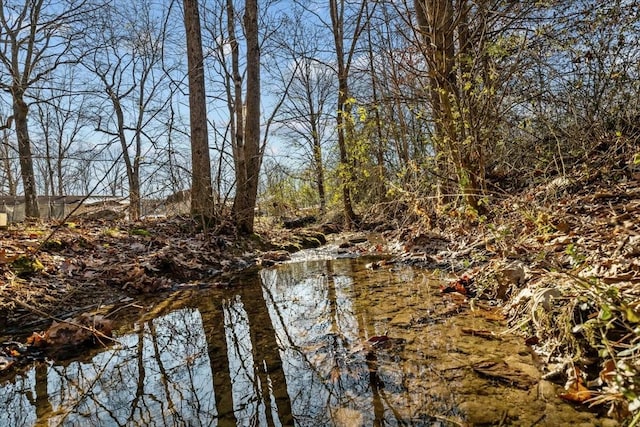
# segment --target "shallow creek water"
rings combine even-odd
[[[323,254],[305,252],[291,262],[242,278],[232,288],[180,291],[157,317],[140,319],[131,331],[119,333],[116,344],[76,360],[63,363],[41,364],[0,384],[0,426],[231,426],[409,426],[502,425],[545,426],[604,425],[595,415],[559,400],[551,383],[542,381],[521,338],[507,336],[491,339],[463,334],[464,329],[501,331],[504,327],[485,310],[467,310],[454,314],[460,302],[439,292],[439,282],[427,271],[398,266],[372,270],[364,267],[372,259],[358,258],[329,259]],[[534,380],[530,387],[519,388],[482,375],[471,369],[474,364],[486,360],[503,362]]]

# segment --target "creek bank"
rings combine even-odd
[[[536,186],[496,202],[489,217],[472,217],[462,221],[454,210],[435,223],[427,218],[416,218],[411,227],[387,233],[386,238],[390,241],[385,250],[395,254],[397,261],[436,271],[472,282],[473,300],[487,300],[502,307],[508,326],[506,332],[518,332],[539,361],[543,377],[563,386],[565,400],[591,406],[621,421],[640,422],[640,186],[637,176],[626,178],[575,173],[558,184]]]
[[[306,229],[286,230],[268,226],[259,227],[256,234],[244,238],[223,230],[213,230],[205,234],[190,218],[176,217],[136,222],[79,219],[62,224],[51,222],[36,222],[16,224],[0,230],[0,335],[28,334],[33,331],[43,329],[53,320],[62,320],[111,305],[114,309],[127,304],[134,304],[141,296],[196,286],[223,286],[235,274],[286,258],[283,254],[322,245],[327,241],[323,232]]]
[[[529,189],[516,196],[497,201],[491,218],[470,218],[466,226],[452,213],[435,224],[417,217],[410,227],[385,233],[383,240],[368,241],[363,233],[334,235],[331,240],[343,254],[394,253],[396,261],[443,272],[441,277],[467,277],[476,296],[471,301],[488,300],[503,307],[510,331],[518,333],[540,361],[543,377],[566,388],[566,397],[582,403],[599,403],[602,410],[619,419],[636,417],[640,405],[636,391],[640,389],[639,323],[640,243],[640,186],[637,179],[610,184],[598,179],[574,178],[567,188]],[[63,319],[97,311],[106,316],[118,316],[125,306],[138,307],[139,295],[203,286],[228,286],[228,278],[241,271],[286,261],[290,252],[324,243],[324,228],[285,230],[266,223],[257,235],[242,239],[225,232],[201,233],[193,222],[183,217],[135,224],[98,221],[67,223],[51,234],[55,224],[36,223],[0,231],[3,243],[0,253],[0,276],[3,280],[0,297],[0,327],[6,335],[44,329],[51,319]],[[405,325],[408,319],[397,318],[395,323]]]

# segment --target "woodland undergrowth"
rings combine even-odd
[[[561,396],[567,400],[606,409],[608,415],[636,426],[640,421],[640,167],[627,152],[602,152],[587,162],[580,162],[562,175],[537,178],[535,182],[503,196],[497,193],[490,197],[488,213],[482,216],[449,207],[428,206],[428,201],[406,200],[403,209],[412,216],[395,236],[403,244],[402,250],[418,254],[404,258],[427,267],[447,270],[460,277],[473,278],[475,299],[497,302],[503,307],[510,333],[520,333],[538,359],[545,378],[565,385],[566,392]]]
[[[490,192],[484,215],[447,205],[438,205],[432,197],[421,198],[409,192],[369,208],[361,218],[369,230],[384,230],[393,250],[406,262],[473,279],[473,298],[502,305],[510,333],[520,333],[539,360],[545,378],[565,385],[564,399],[600,407],[632,426],[640,424],[640,170],[633,151],[604,151],[553,176],[530,176],[531,183],[523,185],[521,176],[507,177],[489,184],[503,190]],[[3,244],[0,253],[0,329],[39,328],[48,320],[109,307],[118,311],[130,301],[130,294],[170,291],[193,286],[225,286],[225,276],[259,265],[257,254],[275,250],[291,251],[324,243],[323,229],[290,231],[258,220],[257,235],[240,238],[232,229],[202,230],[193,220],[177,217],[142,223],[72,220],[61,223],[27,223],[1,230]]]

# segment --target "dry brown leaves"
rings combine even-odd
[[[48,222],[16,224],[0,231],[0,327],[23,324],[36,318],[43,312],[59,317],[80,307],[89,307],[115,300],[131,294],[151,293],[184,286],[189,283],[213,280],[223,274],[230,274],[255,265],[260,251],[278,248],[269,242],[276,240],[284,242],[295,240],[293,233],[272,228],[260,230],[264,237],[243,239],[232,233],[222,234],[214,230],[204,234],[192,219],[176,217],[144,222],[82,221],[59,224]],[[26,267],[39,267],[18,269],[15,261],[21,258],[29,260]]]

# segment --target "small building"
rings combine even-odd
[[[101,210],[110,209],[120,212],[125,212],[129,204],[128,198],[109,196],[38,196],[38,203],[41,219],[63,219],[73,212],[73,216]],[[24,196],[0,196],[0,213],[6,213],[8,222],[11,223],[22,222],[25,218],[25,200]]]

